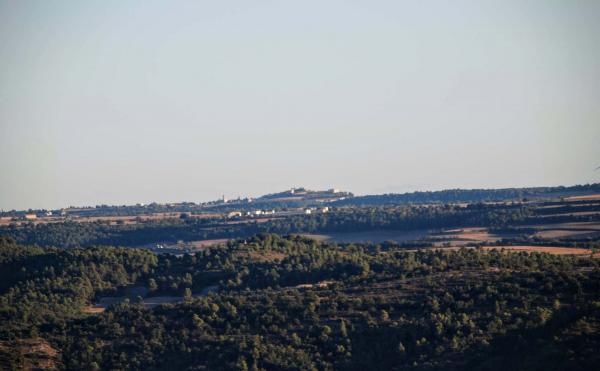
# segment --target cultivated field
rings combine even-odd
[[[561,247],[553,246],[542,246],[523,245],[519,246],[487,246],[482,249],[489,250],[500,250],[515,251],[538,252],[549,253],[555,255],[591,255],[592,251],[590,249],[578,248]],[[593,257],[600,257],[600,253],[596,253]]]
[[[593,195],[589,195],[573,196],[565,198],[566,201],[578,201],[591,200],[596,201],[600,200],[600,194],[591,194]]]
[[[304,236],[325,242],[350,243],[368,242],[377,243],[381,243],[387,241],[392,241],[400,243],[408,241],[412,241],[422,239],[430,234],[430,230],[398,231],[381,230],[377,231],[354,232],[344,233],[318,234],[301,234]]]
[[[390,231],[386,230],[343,233],[319,234],[302,234],[304,236],[324,242],[351,243],[359,243],[363,242],[380,243],[387,241],[393,241],[399,243],[415,241],[425,241],[432,242],[434,246],[441,246],[445,244],[449,244],[453,246],[461,246],[469,244],[482,242],[489,243],[495,242],[503,238],[509,238],[513,236],[512,234],[496,234],[490,233],[486,228],[474,227],[473,228],[455,229],[449,229],[440,231],[432,230]]]
[[[176,212],[170,212],[166,213],[160,213],[144,214],[129,216],[94,216],[90,217],[86,216],[57,216],[41,217],[29,220],[22,220],[9,217],[0,217],[0,226],[4,226],[12,224],[19,225],[30,223],[36,224],[55,223],[59,223],[69,221],[81,223],[99,222],[106,222],[112,225],[119,224],[136,224],[141,222],[171,219],[176,219],[180,217],[182,213]],[[183,214],[188,214],[188,218],[201,219],[215,218],[222,216],[222,214],[212,213],[193,214],[185,213]]]

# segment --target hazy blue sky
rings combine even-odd
[[[220,196],[257,195],[298,185],[318,189],[336,187],[362,194],[432,189],[574,184],[600,181],[600,96],[600,1],[548,0],[436,1],[0,1],[0,209],[169,201],[206,201]]]

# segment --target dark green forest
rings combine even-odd
[[[179,257],[167,254],[156,256],[144,250],[108,247],[58,249],[19,245],[7,237],[0,240],[1,289],[0,302],[0,366],[7,369],[22,369],[32,362],[28,355],[14,350],[21,339],[44,339],[57,353],[52,360],[55,368],[71,370],[115,369],[128,370],[174,369],[203,370],[486,370],[539,370],[598,369],[600,365],[600,264],[596,258],[465,248],[454,250],[409,250],[394,244],[325,244],[303,237],[262,234]],[[116,303],[100,313],[86,313],[83,308],[105,296],[116,296],[129,286],[146,287],[145,295]],[[145,308],[145,299],[159,295],[181,295],[181,302]],[[216,291],[201,295],[206,286],[218,287]]]

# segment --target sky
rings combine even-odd
[[[254,196],[302,186],[312,189],[338,188],[362,194],[465,188],[566,185],[600,182],[600,73],[600,0],[354,1],[138,1],[116,0],[58,1],[0,0],[0,209],[55,208],[71,206],[214,200],[220,197]]]

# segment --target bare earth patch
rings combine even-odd
[[[39,338],[21,339],[13,341],[0,341],[0,352],[19,352],[24,358],[23,370],[34,370],[57,369],[57,365],[59,356],[59,351],[54,348],[44,339],[37,337]]]
[[[542,230],[558,229],[569,230],[583,230],[600,231],[600,222],[574,222],[566,223],[548,224],[526,225],[522,227],[527,228],[536,228]]]
[[[210,240],[205,240],[191,241],[186,244],[189,244],[192,248],[196,249],[200,249],[211,246],[227,243],[228,239],[208,239]]]
[[[279,261],[283,260],[286,256],[285,254],[278,252],[265,252],[251,251],[247,253],[244,254],[246,255],[252,260],[256,262],[272,262]]]
[[[462,246],[471,243],[478,243],[485,242],[492,243],[509,236],[491,233],[486,228],[474,227],[473,228],[469,228],[445,230],[444,232],[438,234],[434,234],[431,238],[436,246],[446,243],[450,243],[455,246]]]
[[[84,313],[91,314],[96,314],[104,312],[106,308],[104,306],[96,305],[87,305],[83,310]]]
[[[321,288],[326,287],[334,282],[332,281],[323,281],[313,284],[303,284],[297,285],[294,287],[300,289],[307,288],[312,288],[316,287]]]
[[[552,229],[548,230],[544,230],[535,233],[536,238],[537,237],[548,239],[567,238],[572,238],[581,237],[579,238],[588,237],[592,237],[599,234],[600,231],[592,230],[578,230],[556,229]]]
[[[387,241],[403,242],[408,241],[421,239],[429,234],[429,230],[390,231],[392,230],[382,230],[378,231],[351,232],[343,233],[315,234],[302,234],[302,236],[315,239],[319,241],[345,243],[355,243],[364,242],[381,243]]]

